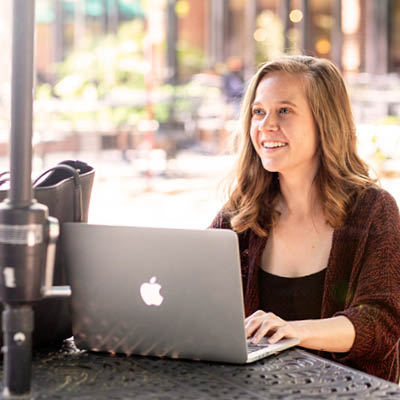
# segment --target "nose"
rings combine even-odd
[[[261,128],[268,131],[276,131],[278,128],[278,122],[276,117],[273,112],[267,112],[264,117],[261,121]]]

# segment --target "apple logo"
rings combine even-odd
[[[140,293],[143,300],[146,305],[152,305],[159,306],[163,302],[164,298],[160,295],[161,285],[157,283],[156,282],[156,278],[154,275],[147,284],[147,282],[142,284],[140,288]]]

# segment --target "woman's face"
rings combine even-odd
[[[260,82],[256,90],[254,101],[252,105],[250,134],[252,143],[261,160],[263,167],[270,172],[278,172],[282,174],[303,172],[307,174],[315,175],[317,164],[317,136],[315,122],[306,95],[304,78],[284,72],[274,72],[266,75]]]

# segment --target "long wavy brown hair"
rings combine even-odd
[[[269,73],[280,71],[303,77],[306,83],[306,94],[317,129],[318,141],[319,167],[314,180],[321,205],[327,221],[334,229],[343,225],[348,215],[366,188],[375,185],[375,180],[368,175],[368,165],[357,155],[355,126],[348,94],[342,76],[334,64],[327,60],[306,56],[286,56],[262,65],[251,79],[243,99],[240,118],[240,131],[238,137],[238,158],[234,174],[234,178],[229,187],[229,198],[223,209],[230,215],[232,228],[238,233],[250,229],[261,236],[266,236],[280,214],[275,209],[280,191],[278,174],[265,170],[252,144],[250,136],[251,108],[259,82]]]

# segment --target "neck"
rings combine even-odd
[[[312,217],[321,212],[320,207],[318,207],[316,186],[313,181],[314,179],[314,175],[306,174],[297,174],[293,175],[280,173],[279,175],[280,189],[282,198],[281,211],[283,215],[289,215],[301,219]]]

